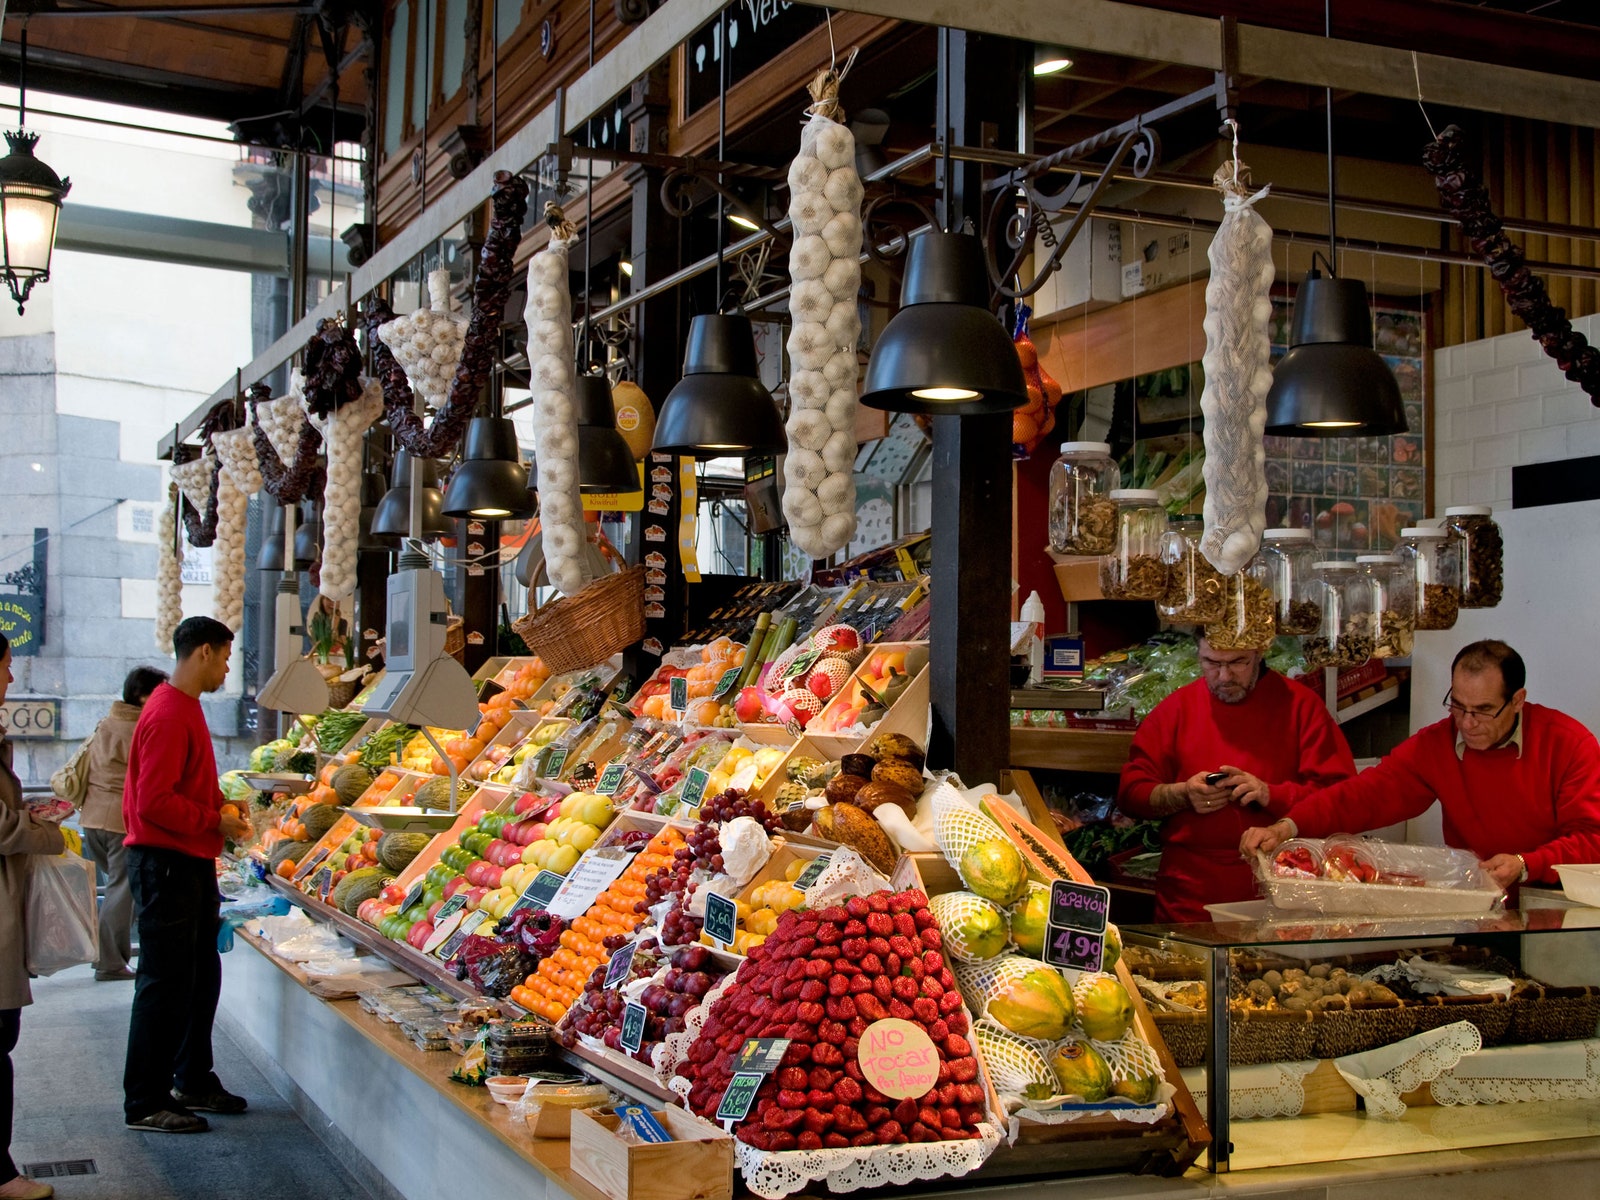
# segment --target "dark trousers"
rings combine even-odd
[[[171,1090],[207,1094],[222,1087],[213,1071],[212,1029],[220,992],[221,970],[217,942],[220,900],[213,862],[169,850],[135,846],[127,848],[127,866],[133,894],[140,946],[124,1079],[126,1117],[135,1121],[157,1110],[176,1107]]]
[[[0,1009],[0,1185],[7,1183],[19,1174],[9,1154],[13,1122],[14,1078],[10,1054],[17,1044],[20,1025],[20,1009]]]

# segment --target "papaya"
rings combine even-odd
[[[1119,1040],[1126,1032],[1133,1019],[1134,1011],[1131,999],[1121,983],[1109,975],[1093,977],[1081,987],[1078,1009],[1078,1019],[1085,1033],[1093,1040],[1108,1042]]]
[[[1073,995],[1059,971],[1040,962],[1032,969],[996,984],[998,991],[987,1002],[987,1015],[1003,1027],[1022,1036],[1042,1040],[1053,1041],[1066,1036],[1074,1016]]]
[[[1021,895],[1027,883],[1027,874],[1021,854],[1011,841],[1003,837],[992,837],[975,843],[961,856],[959,874],[968,888],[980,896],[1002,906],[1009,905]]]
[[[1084,1101],[1092,1103],[1106,1100],[1112,1083],[1109,1067],[1099,1053],[1087,1043],[1070,1039],[1058,1046],[1051,1060],[1051,1066],[1062,1094],[1079,1097]]]
[[[1047,922],[1049,910],[1050,889],[1040,884],[1030,883],[1023,897],[1014,904],[1010,911],[1010,925],[1011,941],[1024,953],[1033,957],[1042,957],[1047,933]]]

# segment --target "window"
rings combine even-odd
[[[443,99],[450,99],[461,89],[466,55],[466,23],[469,0],[443,0],[442,61],[438,88]]]
[[[410,130],[414,132],[424,127],[435,78],[433,72],[433,58],[437,50],[437,0],[420,0],[419,9],[418,36],[411,55],[411,77],[409,98]]]
[[[407,55],[410,32],[410,0],[401,0],[396,9],[388,45],[389,60],[384,91],[383,152],[386,156],[398,150],[404,138],[405,91]]]
[[[493,0],[498,44],[503,45],[512,37],[520,25],[524,7],[524,0]]]

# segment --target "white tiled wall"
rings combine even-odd
[[[1452,504],[1486,503],[1509,508],[1512,499],[1511,467],[1600,454],[1600,411],[1577,386],[1567,381],[1526,330],[1434,352],[1434,438],[1435,514]],[[1572,326],[1592,342],[1600,344],[1600,316],[1575,319]]]

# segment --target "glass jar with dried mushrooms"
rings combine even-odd
[[[1158,611],[1165,620],[1178,624],[1205,625],[1221,619],[1224,612],[1225,581],[1199,550],[1204,521],[1198,515],[1186,515],[1176,519],[1161,541],[1161,560],[1167,569],[1166,586],[1161,597],[1156,601]]]
[[[1275,636],[1275,608],[1271,594],[1265,585],[1244,570],[1226,579],[1222,618],[1206,627],[1205,636],[1212,648],[1218,650],[1268,650]]]
[[[1060,554],[1098,556],[1110,553],[1115,543],[1118,507],[1109,495],[1120,486],[1120,470],[1106,442],[1063,442],[1060,456],[1052,466],[1049,481],[1049,538],[1051,549]]]
[[[1312,583],[1317,555],[1310,530],[1297,528],[1273,528],[1264,533],[1260,549],[1245,570],[1267,587],[1273,598],[1277,634],[1288,636],[1298,636],[1314,633],[1320,624],[1321,610],[1314,598]]]
[[[1117,489],[1109,496],[1117,505],[1116,540],[1111,552],[1100,559],[1101,593],[1108,599],[1159,600],[1167,588],[1167,568],[1161,558],[1161,541],[1167,530],[1167,517],[1153,489]]]
[[[1460,606],[1464,608],[1496,607],[1502,598],[1504,581],[1503,538],[1499,526],[1492,518],[1492,509],[1488,506],[1468,506],[1446,507],[1445,527],[1460,539],[1461,591]]]
[[[1395,552],[1401,563],[1400,569],[1410,575],[1415,630],[1447,630],[1455,626],[1460,605],[1459,571],[1460,567],[1459,545],[1447,529],[1433,527],[1409,527],[1402,530],[1401,540]]]
[[[1308,671],[1330,667],[1341,670],[1360,665],[1373,656],[1374,638],[1367,630],[1371,615],[1369,593],[1365,587],[1357,587],[1355,564],[1347,561],[1325,560],[1315,563],[1314,590],[1321,613],[1321,618],[1317,631],[1302,637],[1302,649]]]
[[[1409,573],[1402,570],[1401,560],[1396,555],[1379,554],[1357,556],[1356,586],[1366,590],[1366,615],[1353,615],[1356,631],[1369,633],[1373,640],[1372,656],[1378,658],[1394,658],[1409,657],[1413,649],[1414,605]]]

